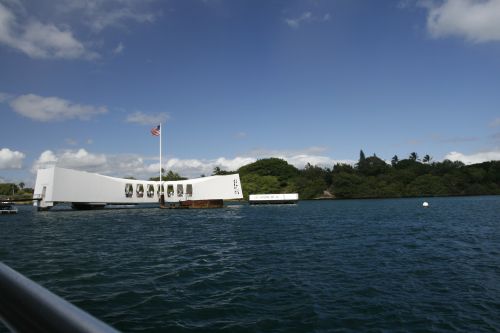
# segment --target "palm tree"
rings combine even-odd
[[[18,185],[20,189],[24,189],[25,185],[25,183],[24,182],[20,182]]]
[[[418,154],[416,152],[412,152],[409,156],[409,159],[413,161],[417,161],[418,159]]]
[[[423,157],[422,161],[425,163],[430,163],[430,162],[432,159],[433,158],[429,155],[427,154]]]

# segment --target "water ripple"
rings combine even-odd
[[[123,331],[149,332],[170,331],[175,332],[210,331],[225,332],[386,332],[391,331],[424,332],[500,332],[500,197],[475,197],[471,198],[434,198],[430,209],[423,209],[419,199],[301,202],[296,206],[271,206],[257,207],[238,204],[215,210],[114,209],[95,211],[64,211],[38,213],[22,206],[18,216],[0,216],[0,259],[53,291]]]

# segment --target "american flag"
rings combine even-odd
[[[159,136],[160,134],[160,125],[158,125],[158,126],[151,129],[151,134],[154,136]]]

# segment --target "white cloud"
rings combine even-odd
[[[427,28],[432,37],[437,38],[452,36],[464,38],[469,41],[478,43],[492,41],[500,41],[500,0],[484,0],[480,1],[474,0],[447,0],[438,2],[427,2],[423,5],[428,8],[427,24]]]
[[[40,6],[24,6],[22,2],[17,0],[1,0],[0,5],[0,43],[17,50],[33,58],[42,59],[81,59],[92,60],[101,56],[89,46],[101,44],[103,40],[95,40],[84,43],[75,36],[82,34],[93,36],[110,27],[116,27],[126,30],[130,29],[130,23],[153,23],[163,12],[153,5],[160,1],[154,0],[145,0],[141,1],[133,0],[70,0],[46,1]],[[112,52],[119,55],[124,49],[123,43],[119,43]]]
[[[312,17],[312,13],[310,12],[303,12],[299,17],[293,18],[286,18],[285,21],[288,25],[289,27],[294,28],[298,28],[302,22],[306,22],[310,21]]]
[[[0,151],[0,169],[20,169],[22,166],[23,159],[27,156],[23,153],[18,151],[13,151],[8,148],[2,148]]]
[[[122,42],[121,41],[113,51],[114,54],[121,54],[123,52],[124,48],[124,46]]]
[[[34,173],[39,169],[47,168],[55,166],[97,173],[119,177],[130,176],[145,179],[155,175],[152,173],[160,168],[153,169],[146,163],[143,157],[133,154],[126,154],[108,155],[88,152],[86,149],[81,148],[79,149],[72,149],[55,152],[51,150],[47,150],[41,153],[37,160],[32,164],[32,172]]]
[[[231,159],[223,158],[225,157],[222,157],[218,158],[211,163],[213,164],[212,171],[215,166],[218,166],[222,168],[220,169],[231,171],[237,170],[239,168],[245,165],[255,162],[257,159],[254,157],[236,157]]]
[[[328,167],[330,168],[337,163],[353,164],[357,162],[353,160],[338,159],[334,159],[323,154],[329,149],[326,147],[313,146],[304,149],[296,150],[277,150],[259,149],[249,152],[248,155],[256,159],[275,157],[283,159],[298,168],[303,168],[308,163],[322,167]]]
[[[331,167],[337,163],[353,164],[357,161],[349,160],[341,160],[333,159],[329,157],[320,155],[302,154],[291,154],[285,151],[281,152],[277,151],[268,152],[260,151],[260,154],[252,154],[249,156],[239,156],[232,158],[221,157],[213,159],[187,159],[171,158],[164,162],[164,168],[167,170],[172,170],[186,177],[197,177],[202,174],[207,175],[211,175],[214,168],[218,166],[223,170],[230,171],[234,171],[243,166],[254,162],[259,159],[271,157],[281,158],[298,168],[303,168],[308,162],[312,165],[317,165],[323,167]],[[159,163],[155,163],[148,166],[146,169],[155,175],[159,169]]]
[[[97,107],[93,106],[76,104],[66,100],[56,97],[44,97],[32,94],[18,96],[10,102],[10,104],[14,111],[26,117],[39,121],[58,121],[68,119],[73,119],[77,118],[83,120],[89,120],[92,116],[107,113],[106,107]]]
[[[295,29],[299,28],[301,24],[305,23],[318,22],[324,22],[328,21],[332,18],[331,17],[330,13],[327,13],[320,17],[313,15],[311,12],[307,11],[296,17],[294,18],[285,18],[285,23],[290,27]]]
[[[57,158],[54,153],[50,150],[45,150],[47,151],[42,152],[39,158],[35,161],[32,169],[35,171],[39,169],[42,169],[55,166],[57,161]]]
[[[169,159],[165,165],[165,169],[174,171],[188,177],[197,177],[202,174],[211,175],[214,168],[218,166],[223,170],[234,171],[247,164],[255,162],[257,159],[253,157],[237,157],[230,159],[221,157],[216,159],[183,159],[173,158]],[[155,166],[157,171],[159,166],[157,163]]]
[[[134,13],[131,8],[123,8],[107,13],[103,13],[94,17],[92,21],[89,22],[92,28],[96,31],[100,31],[110,26],[120,26],[123,22],[128,20],[135,21],[139,23],[151,23],[155,21],[156,15],[152,13]]]
[[[0,3],[0,43],[18,50],[33,58],[49,59],[51,58],[74,59],[94,59],[98,57],[97,53],[86,49],[84,45],[74,37],[72,31],[68,28],[61,29],[55,25],[51,23],[44,24],[33,18],[30,19],[20,24],[14,13],[5,6]]]
[[[167,113],[163,113],[149,114],[141,112],[135,112],[135,113],[128,115],[126,119],[126,122],[132,123],[136,123],[144,125],[153,125],[161,123],[164,123],[169,119],[169,115]]]
[[[160,167],[157,157],[145,157],[134,154],[128,154],[108,155],[91,153],[84,149],[77,150],[65,150],[55,153],[50,150],[44,151],[34,163],[32,169],[33,173],[39,168],[45,168],[57,165],[57,166],[98,173],[117,177],[132,176],[138,179],[147,179],[158,175]],[[298,168],[303,168],[307,163],[324,167],[331,167],[336,163],[343,163],[354,164],[356,161],[346,160],[335,160],[327,156],[308,154],[303,152],[319,151],[324,148],[318,147],[312,147],[304,150],[292,152],[288,151],[274,151],[271,155],[261,150],[259,154],[247,156],[237,156],[233,158],[222,157],[211,159],[189,159],[171,158],[163,161],[163,167],[167,170],[171,170],[189,178],[199,177],[201,175],[211,175],[214,168],[219,167],[224,170],[234,171],[243,166],[256,161],[261,158],[274,157],[282,158]]]
[[[158,16],[162,15],[161,11],[153,10],[150,4],[156,1],[148,0],[139,1],[135,0],[110,0],[88,1],[81,1],[67,0],[59,4],[58,10],[68,14],[77,13],[82,17],[85,24],[93,31],[98,33],[109,27],[126,27],[128,22],[147,23],[153,23]]]
[[[106,166],[108,162],[107,157],[103,154],[93,154],[88,152],[84,149],[77,150],[66,150],[58,154],[57,154],[50,150],[47,150],[41,153],[40,157],[34,162],[32,169],[35,173],[37,169],[41,169],[56,166],[76,169],[88,171],[99,171],[103,170],[102,168]]]
[[[480,163],[488,161],[496,160],[500,160],[500,151],[499,150],[495,151],[481,152],[468,155],[458,152],[450,152],[443,158],[453,161],[460,161],[466,164],[473,164]]]
[[[288,162],[298,168],[302,168],[308,163],[319,166],[324,167],[329,167],[331,168],[334,164],[339,163],[346,163],[351,164],[351,161],[338,161],[334,160],[329,157],[325,156],[303,155],[293,155],[295,156],[285,157]]]

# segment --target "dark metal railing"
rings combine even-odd
[[[0,318],[12,332],[72,332],[76,333],[101,332],[118,332],[118,331],[44,288],[4,264],[0,262]]]

